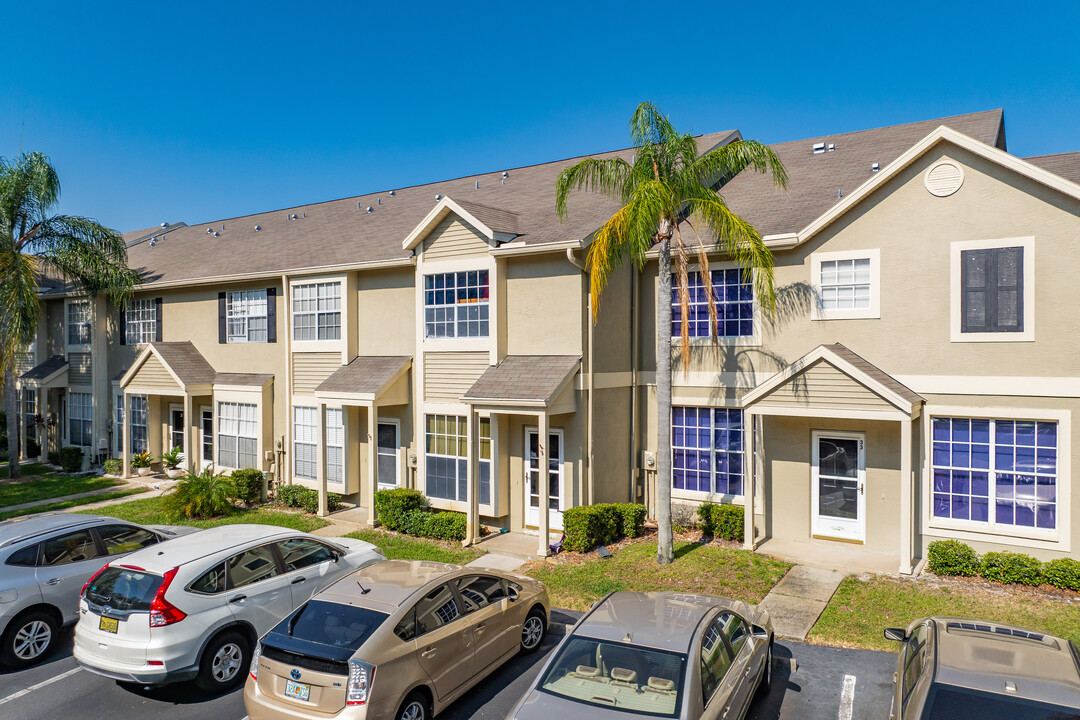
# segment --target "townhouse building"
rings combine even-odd
[[[537,533],[541,555],[567,507],[605,501],[655,501],[655,322],[658,264],[623,269],[608,286],[594,324],[584,263],[590,236],[617,207],[599,195],[574,195],[564,224],[554,214],[554,180],[574,159],[190,226],[180,223],[131,234],[128,258],[146,279],[126,309],[55,286],[42,288],[42,324],[19,383],[24,409],[58,418],[49,446],[79,445],[90,455],[123,457],[127,474],[131,452],[182,447],[190,469],[259,467],[280,480],[338,493],[370,511],[378,487],[420,488],[435,507],[467,512],[471,541],[483,525]],[[809,554],[857,548],[909,573],[934,538],[959,538],[981,550],[1018,548],[1041,557],[1078,556],[1080,533],[1072,524],[1073,411],[1080,406],[1080,375],[1071,267],[1080,234],[1080,152],[1024,159],[1008,154],[999,110],[773,145],[790,173],[789,191],[776,191],[765,176],[743,172],[722,187],[727,203],[760,230],[775,257],[776,304],[770,311],[741,271],[717,253],[708,267],[721,312],[710,328],[701,267],[691,269],[690,369],[683,371],[675,303],[672,435],[674,501],[679,503],[728,502],[746,507],[746,547]],[[740,137],[731,130],[698,138],[703,151]]]

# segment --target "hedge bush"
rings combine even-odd
[[[52,465],[56,465],[58,466],[61,464],[60,459],[60,451],[49,451],[47,454],[47,462]]]
[[[1056,587],[1080,592],[1080,561],[1070,558],[1061,558],[1045,562],[1042,568],[1044,581]]]
[[[236,488],[236,497],[250,507],[261,500],[264,476],[263,472],[254,468],[246,468],[232,471],[231,478]]]
[[[104,460],[103,469],[104,473],[112,475],[121,475],[123,471],[123,464],[122,460],[114,458]]]
[[[61,449],[59,453],[59,463],[66,473],[70,473],[81,472],[84,454],[81,448],[73,446],[66,446]]]
[[[1003,583],[1013,583],[1034,586],[1040,585],[1043,579],[1040,561],[1028,555],[1008,552],[988,552],[983,556],[980,574],[985,579]]]
[[[315,515],[319,508],[319,496],[318,491],[304,487],[300,485],[293,484],[279,487],[277,491],[279,500],[287,506],[298,508]],[[327,492],[327,505],[329,513],[340,509],[342,498],[340,494]]]
[[[595,546],[607,544],[625,537],[637,537],[642,533],[646,511],[645,505],[629,503],[605,503],[571,508],[563,512],[564,534],[563,545],[565,549],[577,552],[585,552]]]
[[[376,516],[380,524],[387,529],[415,536],[446,540],[464,540],[466,535],[467,521],[465,514],[458,512],[432,510],[426,496],[418,490],[407,488],[396,488],[376,491],[374,498]]]
[[[394,488],[396,489],[379,490],[374,493],[374,505],[377,519],[385,527],[392,530],[399,530],[399,526],[403,521],[405,515],[415,510],[423,510],[429,507],[429,503],[424,494],[417,490],[409,488]]]
[[[978,554],[970,546],[955,540],[942,540],[931,542],[927,548],[927,564],[930,570],[940,576],[959,576],[970,577],[980,574],[981,564]]]
[[[705,535],[710,535],[731,541],[741,542],[745,536],[744,517],[744,511],[742,506],[727,504],[704,503],[698,507],[699,527]]]

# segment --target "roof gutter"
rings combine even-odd
[[[569,240],[556,242],[527,244],[522,241],[515,241],[503,244],[489,251],[489,255],[496,257],[511,256],[520,256],[572,250],[581,248],[585,245],[579,240]]]

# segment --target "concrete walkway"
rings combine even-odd
[[[824,610],[846,573],[839,571],[796,564],[759,604],[769,612],[776,635],[786,639],[804,640]]]
[[[7,512],[44,506],[83,498],[146,487],[145,483],[133,482],[123,484],[86,492],[54,497],[35,501],[7,506],[0,508],[0,512]],[[76,509],[86,509],[97,504],[79,505]]]

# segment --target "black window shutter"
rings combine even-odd
[[[267,343],[276,343],[276,288],[267,288]]]
[[[155,309],[155,342],[162,342],[162,309],[163,299],[159,297],[154,299]]]
[[[1024,311],[1023,304],[1023,247],[1008,247],[966,251],[961,252],[961,282],[962,302],[961,332],[967,333],[982,332],[1022,332]]]
[[[126,345],[126,310],[122,308],[119,310],[118,327],[119,345]]]
[[[219,344],[223,344],[227,343],[227,307],[226,292],[218,292],[218,324]]]
[[[993,258],[995,294],[994,313],[994,330],[1001,332],[1023,332],[1023,247],[1007,247],[994,249]]]
[[[988,328],[987,312],[989,296],[988,282],[990,255],[990,250],[971,250],[961,252],[961,282],[962,302],[961,333],[986,332]]]

